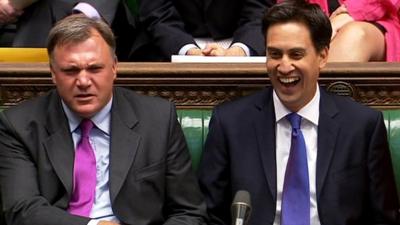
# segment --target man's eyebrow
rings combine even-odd
[[[103,63],[94,63],[89,65],[88,64],[87,68],[101,68],[105,66],[105,64]]]
[[[289,49],[286,51],[289,53],[299,52],[297,53],[304,53],[308,50],[307,49],[300,47],[297,47]],[[282,53],[283,51],[282,49],[273,47],[267,47],[267,52],[277,52]]]
[[[94,64],[87,65],[87,66],[82,68],[81,66],[72,64],[72,65],[59,66],[60,69],[63,70],[67,70],[80,69],[78,70],[83,69],[87,69],[100,68],[104,67],[104,64],[102,63],[92,63]]]
[[[292,51],[290,52],[295,51],[305,52],[306,50],[307,49],[300,47],[298,47],[296,48],[289,49],[289,51]]]
[[[71,70],[76,70],[80,69],[79,66],[75,65],[66,65],[64,66],[58,66],[60,70],[64,71]]]
[[[267,50],[270,51],[283,51],[281,49],[274,47],[267,47]]]

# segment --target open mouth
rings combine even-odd
[[[293,86],[297,84],[300,80],[300,77],[279,77],[278,79],[281,84],[287,86]]]

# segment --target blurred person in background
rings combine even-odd
[[[319,4],[322,9],[330,18],[333,31],[328,61],[331,62],[360,62],[377,61],[400,62],[400,18],[399,14],[400,6],[400,0],[310,0],[307,2]]]
[[[12,45],[14,47],[46,47],[46,40],[51,28],[56,22],[73,13],[82,13],[93,18],[103,18],[111,27],[116,36],[117,46],[116,52],[120,61],[125,61],[129,60],[130,51],[135,35],[135,21],[133,13],[134,9],[131,4],[133,0],[88,0],[84,1],[78,0],[28,0],[24,1],[10,0],[0,0],[0,24],[16,23],[16,31]],[[17,6],[15,2],[27,2]]]
[[[133,47],[133,54],[139,58],[149,56],[154,58],[149,60],[170,60],[171,55],[223,56],[256,56],[265,55],[265,47],[263,35],[261,31],[261,21],[264,10],[273,4],[273,0],[141,0],[139,3],[139,23],[140,31]]]

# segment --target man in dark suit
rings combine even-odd
[[[115,54],[115,41],[111,31],[107,24],[99,20],[94,20],[81,15],[72,15],[62,20],[50,32],[48,46],[51,73],[56,89],[44,96],[24,103],[4,111],[0,116],[0,182],[3,210],[8,225],[82,225],[91,224],[106,225],[125,224],[129,225],[166,224],[203,224],[205,217],[205,203],[192,170],[190,157],[182,131],[176,118],[176,112],[172,103],[158,98],[142,96],[127,90],[113,87],[113,82],[116,77],[117,65]]]
[[[330,94],[319,88],[317,83],[320,71],[326,64],[330,39],[332,30],[328,19],[317,5],[307,3],[299,4],[285,2],[271,7],[264,17],[267,51],[267,60],[266,64],[272,86],[253,95],[217,106],[214,110],[199,172],[200,186],[206,197],[211,224],[230,224],[230,205],[234,194],[239,190],[248,190],[251,196],[252,209],[249,225],[281,224],[345,225],[354,224],[398,224],[398,213],[399,205],[394,180],[385,127],[381,113],[346,98]],[[295,116],[301,121],[301,125],[297,127],[289,122]]]
[[[273,4],[273,0],[165,0],[140,0],[139,15],[140,26],[142,31],[136,40],[133,49],[134,55],[140,57],[147,56],[142,53],[148,53],[148,49],[152,49],[158,57],[168,61],[173,54],[190,55],[229,55],[233,56],[252,55],[265,55],[265,47],[263,37],[261,30],[261,18],[265,8]],[[201,46],[197,45],[195,39],[199,38],[208,38],[212,42],[207,49],[201,49]],[[225,49],[213,42],[230,38],[228,46],[230,48]]]
[[[117,37],[117,55],[120,60],[127,60],[129,56],[131,46],[135,37],[135,19],[128,6],[127,1],[131,0],[115,0],[111,1],[107,0],[38,0],[31,5],[23,9],[15,9],[11,3],[8,3],[8,5],[0,4],[0,22],[8,22],[3,20],[2,19],[2,15],[9,11],[16,10],[10,15],[4,15],[5,18],[14,19],[18,19],[17,28],[13,43],[13,47],[45,47],[48,34],[52,26],[58,21],[72,13],[72,10],[75,5],[80,2],[84,2],[89,4],[94,7],[101,16],[111,25],[113,30]]]

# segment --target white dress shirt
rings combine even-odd
[[[312,225],[320,225],[320,219],[319,221],[316,193],[316,170],[317,148],[317,135],[319,115],[319,111],[320,93],[318,85],[317,87],[316,93],[311,101],[296,113],[302,117],[301,126],[301,130],[303,134],[306,146],[309,178],[310,196],[310,221]],[[284,117],[292,112],[285,107],[279,99],[274,90],[273,95],[273,100],[275,109],[276,125],[276,153],[277,175],[277,198],[276,211],[274,225],[280,225],[281,215],[282,192],[287,162],[289,157],[291,141],[291,134],[292,130],[290,122]]]
[[[118,222],[118,219],[114,216],[111,205],[111,201],[109,189],[109,173],[110,139],[110,126],[112,99],[111,99],[104,108],[91,118],[90,118],[95,125],[89,135],[89,140],[94,151],[96,159],[96,187],[94,203],[89,217],[93,219],[87,225],[96,225],[101,220]],[[80,133],[79,125],[82,119],[76,115],[68,108],[64,102],[62,102],[63,108],[68,120],[70,129],[74,143],[74,147],[76,148],[81,137]]]

